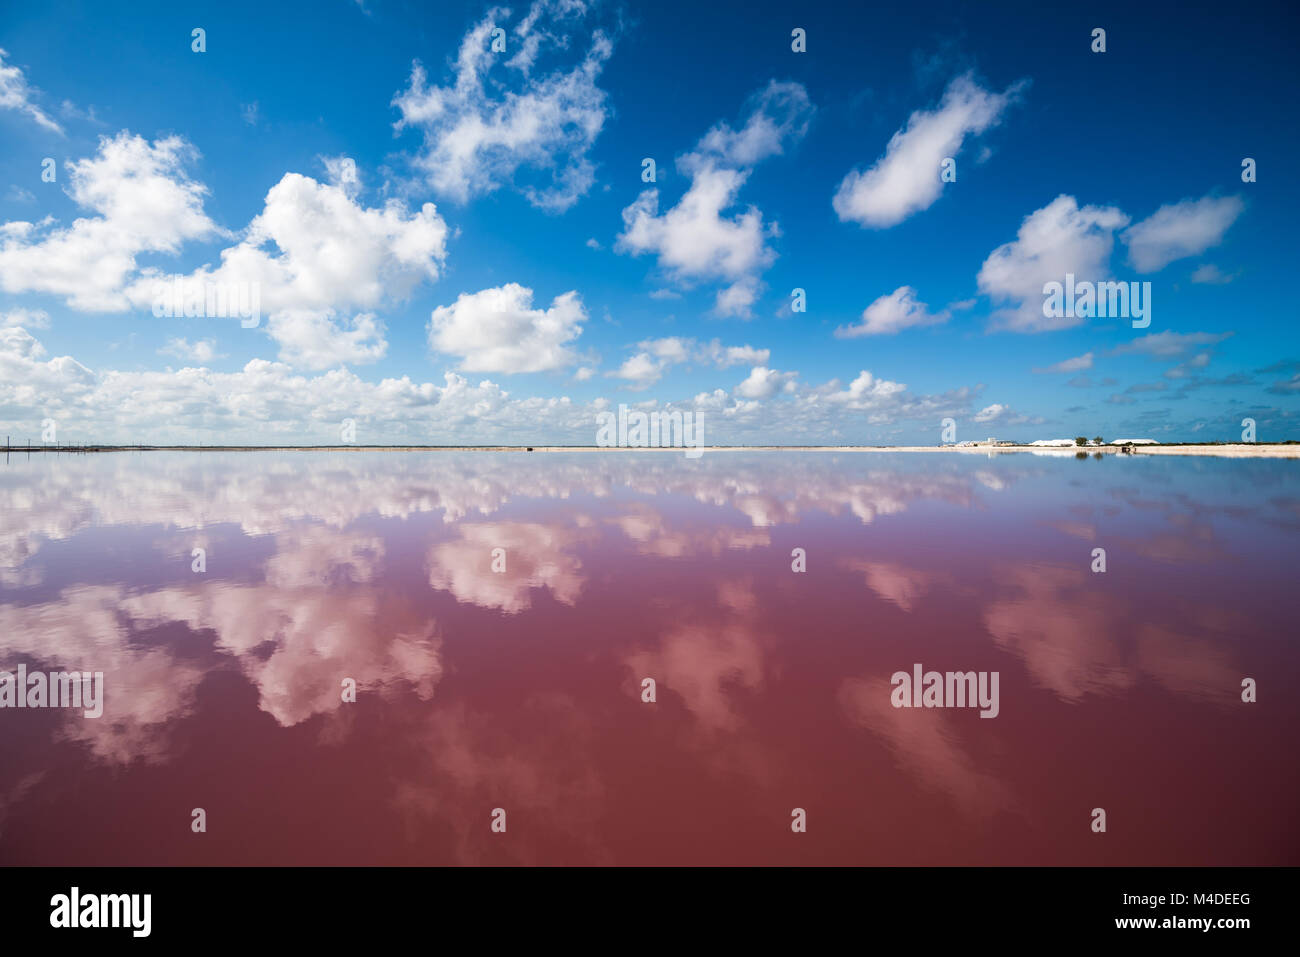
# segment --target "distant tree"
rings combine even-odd
[[[1100,436],[1096,436],[1093,440],[1094,444],[1099,445],[1099,446],[1103,444],[1103,438]]]
[[[1085,446],[1088,440],[1086,436],[1079,436],[1074,439],[1076,446]]]

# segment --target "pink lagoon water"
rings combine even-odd
[[[12,455],[0,473],[0,669],[103,671],[106,706],[97,720],[70,709],[0,709],[0,864],[1300,864],[1296,595],[1300,557],[1300,467],[1295,462],[1198,458],[846,453],[455,453],[301,453]],[[893,708],[890,675],[919,663],[927,670],[999,673],[999,715],[987,720],[972,708]],[[1256,679],[1258,701],[1242,702],[1242,679]],[[207,833],[191,831],[192,809],[205,809]],[[1106,809],[1106,833],[1091,830],[1093,808]],[[506,810],[506,833],[491,831],[493,809]],[[642,702],[642,679],[655,679],[657,701]],[[805,809],[807,832],[791,831],[793,809]],[[1094,548],[1106,549],[1106,572],[1092,572]],[[793,549],[806,551],[806,572],[792,572]],[[205,549],[206,571],[193,572],[193,549]],[[349,677],[359,689],[353,704],[340,691]]]

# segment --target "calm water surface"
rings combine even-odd
[[[1296,595],[1300,557],[1300,464],[1285,461],[1167,458],[789,453],[424,453],[345,453],[12,455],[0,471],[0,669],[103,671],[106,705],[99,720],[67,709],[0,709],[0,864],[1300,864]],[[917,663],[929,670],[999,672],[1001,713],[891,707],[890,675]],[[1241,702],[1244,677],[1258,681],[1258,703]],[[807,833],[791,833],[792,808],[806,809]],[[207,833],[191,832],[191,809],[207,811]],[[1091,832],[1091,810],[1106,809],[1107,833]],[[490,831],[493,808],[506,809],[507,833]],[[806,550],[806,573],[791,571],[794,548]],[[656,680],[657,701],[640,700],[645,677]],[[1090,571],[1097,547],[1106,549],[1106,573]],[[206,572],[192,571],[193,549],[205,549]],[[342,701],[345,678],[358,685],[356,703]]]

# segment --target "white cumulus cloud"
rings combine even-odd
[[[623,379],[632,383],[632,388],[638,390],[646,388],[658,381],[662,376],[666,367],[666,363],[646,352],[640,352],[625,360],[619,368],[610,374],[614,377]]]
[[[1116,207],[1079,206],[1074,197],[1063,194],[1024,219],[1014,240],[995,249],[982,265],[977,280],[980,291],[995,301],[1008,304],[992,316],[994,327],[1021,332],[1036,332],[1066,328],[1085,321],[1077,317],[1045,317],[1043,310],[1043,286],[1049,281],[1064,282],[1067,274],[1072,273],[1081,281],[1102,281],[1110,276],[1109,264],[1116,230],[1128,224],[1128,217]]]
[[[370,313],[362,313],[350,318],[337,317],[330,311],[294,310],[277,311],[270,318],[267,331],[279,343],[281,359],[296,367],[315,370],[350,364],[363,364],[380,360],[387,352],[387,343],[384,337],[385,325]]]
[[[389,200],[382,209],[360,206],[342,185],[324,184],[301,174],[287,173],[267,194],[263,211],[251,221],[242,242],[222,251],[220,266],[200,269],[189,276],[190,280],[217,283],[257,283],[263,310],[325,310],[350,307],[371,308],[387,298],[404,298],[420,281],[436,279],[446,255],[447,226],[430,202],[412,215],[399,200]],[[132,287],[131,298],[142,306],[153,301],[155,282],[173,278],[152,273]]]
[[[205,364],[220,356],[216,352],[215,339],[204,339],[191,342],[187,338],[177,337],[170,337],[163,348],[159,350],[159,354],[170,355],[184,360]]]
[[[1170,359],[1179,357],[1199,347],[1216,344],[1230,337],[1232,332],[1218,333],[1178,333],[1171,330],[1159,333],[1151,333],[1118,346],[1112,351],[1116,354],[1142,354],[1158,359]]]
[[[1122,241],[1128,246],[1130,263],[1141,273],[1152,273],[1179,259],[1197,255],[1220,243],[1228,229],[1244,210],[1244,203],[1238,196],[1220,197],[1207,196],[1197,200],[1189,199],[1160,207],[1153,215],[1131,226],[1121,234]]]
[[[851,338],[869,335],[893,334],[909,328],[945,323],[952,313],[946,309],[936,313],[930,312],[926,304],[917,300],[915,288],[903,285],[891,293],[874,300],[864,311],[860,322],[850,326],[841,326],[836,329],[834,335],[840,338]]]
[[[35,91],[29,86],[21,69],[7,62],[8,55],[4,49],[0,49],[0,109],[12,109],[27,115],[40,126],[49,131],[62,134],[63,130],[50,116],[34,103]]]
[[[1066,359],[1047,367],[1033,370],[1042,373],[1070,373],[1088,370],[1092,368],[1094,363],[1094,355],[1091,351],[1082,355]]]
[[[633,390],[643,389],[659,381],[670,366],[691,361],[709,364],[722,369],[738,365],[760,366],[766,364],[770,357],[770,350],[758,349],[748,345],[726,347],[717,338],[706,344],[700,344],[692,338],[668,337],[643,341],[637,344],[638,352],[623,363],[618,370],[607,374],[613,377],[621,378],[633,383]]]
[[[402,114],[396,128],[413,127],[423,131],[424,149],[414,160],[436,192],[458,202],[513,184],[537,207],[557,213],[567,209],[588,191],[594,179],[594,167],[587,155],[607,118],[606,94],[596,83],[613,46],[607,33],[593,28],[576,62],[572,62],[576,36],[564,31],[586,18],[588,6],[578,0],[537,0],[507,38],[505,54],[492,52],[492,32],[509,26],[510,11],[494,7],[462,40],[452,81],[443,86],[430,85],[423,65],[415,63],[408,87],[392,101]],[[542,53],[553,53],[568,60],[542,76],[533,73]],[[526,181],[524,171],[536,172],[535,181]]]
[[[183,278],[189,283],[256,290],[260,311],[270,315],[265,330],[279,343],[283,360],[312,369],[334,364],[371,362],[385,355],[384,326],[369,312],[385,302],[405,298],[420,282],[437,280],[446,257],[447,226],[430,202],[413,214],[396,198],[377,208],[363,206],[354,195],[359,180],[348,163],[328,161],[339,184],[326,184],[296,173],[288,173],[267,193],[263,211],[251,221],[240,243],[221,251],[219,266],[201,268]],[[127,289],[127,297],[139,308],[149,308],[159,289],[176,278],[149,269]],[[366,312],[348,319],[337,318],[353,308]]]
[[[739,131],[718,123],[700,140],[694,151],[678,158],[678,168],[691,177],[691,184],[677,204],[661,213],[659,188],[646,189],[622,213],[624,228],[617,238],[616,251],[633,254],[653,253],[668,279],[684,287],[706,280],[727,284],[716,294],[715,311],[718,315],[748,318],[761,288],[759,276],[777,257],[766,240],[780,234],[777,224],[764,221],[763,212],[754,206],[733,213],[739,193],[757,162],[782,152],[806,133],[813,106],[801,84],[772,82],[754,97],[748,118]]]
[[[833,198],[833,207],[840,220],[878,229],[893,226],[934,203],[942,192],[941,163],[946,158],[957,158],[967,137],[980,134],[998,122],[1008,105],[1017,99],[1021,83],[1000,94],[983,89],[969,74],[953,79],[936,109],[915,111],[904,126],[891,137],[883,156],[865,172],[853,170],[843,179]]]
[[[770,360],[770,350],[757,348],[747,345],[739,346],[723,347],[719,341],[715,339],[705,347],[706,355],[711,362],[720,368],[728,368],[735,365],[764,365]]]
[[[574,364],[578,359],[568,344],[580,335],[587,315],[578,292],[571,291],[555,297],[548,309],[533,308],[533,290],[516,283],[508,283],[502,286],[459,296],[453,305],[434,308],[429,327],[429,344],[434,350],[461,357],[461,369],[474,372],[497,372],[510,374],[554,370]]]
[[[221,232],[202,209],[206,188],[189,178],[182,167],[196,155],[192,147],[178,136],[150,142],[124,131],[113,138],[102,138],[96,156],[69,164],[71,199],[95,215],[79,218],[64,228],[47,219],[39,223],[9,222],[0,231],[0,288],[11,293],[37,292],[63,297],[73,308],[97,311],[123,311],[129,306],[122,287],[136,271],[136,255],[146,252],[177,252],[184,241],[209,237]]]
[[[1236,278],[1236,274],[1226,274],[1217,266],[1211,263],[1206,263],[1194,270],[1190,278],[1193,283],[1202,284],[1224,285],[1230,283]]]
[[[870,371],[862,370],[845,391],[829,391],[830,401],[855,409],[871,409],[888,405],[905,393],[907,388],[904,384],[875,377]]]
[[[738,396],[748,399],[767,399],[781,391],[793,392],[797,372],[781,372],[760,366],[752,369],[748,377],[737,386],[734,391]]]
[[[20,327],[28,329],[38,329],[47,328],[49,324],[49,314],[43,310],[23,308],[16,308],[0,314],[0,328]]]

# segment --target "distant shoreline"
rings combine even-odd
[[[69,454],[145,451],[239,452],[511,452],[684,453],[684,447],[623,447],[494,445],[490,446],[364,445],[347,444],[322,446],[121,445],[13,445],[5,447],[8,454],[44,453]],[[972,454],[997,453],[1026,453],[1062,457],[1101,454],[1122,455],[1121,446],[1032,446],[1028,445],[974,446],[837,446],[811,445],[747,445],[743,446],[700,446],[699,451],[712,453],[729,452],[780,451],[849,453],[894,452],[951,452]],[[1130,446],[1133,455],[1198,455],[1224,457],[1300,458],[1300,443],[1170,444]]]

